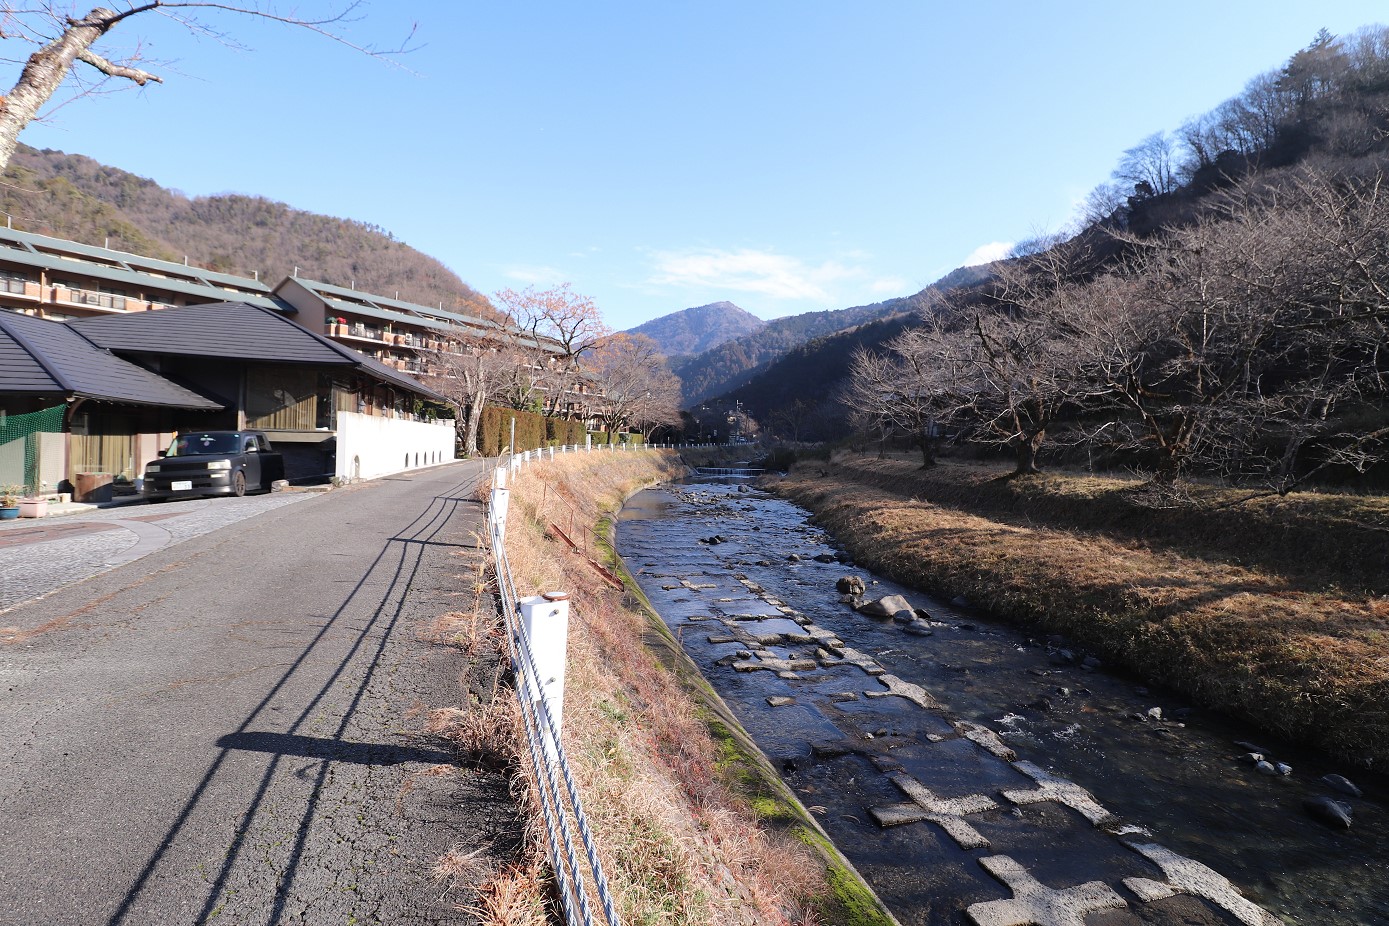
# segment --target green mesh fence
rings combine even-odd
[[[43,478],[40,471],[42,447],[41,434],[58,434],[62,432],[65,406],[59,405],[52,408],[26,414],[0,414],[0,486],[38,487]]]

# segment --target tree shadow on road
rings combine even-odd
[[[218,753],[107,922],[109,926],[125,924],[159,866],[189,822],[231,756],[246,750],[266,753],[271,757],[243,812],[215,877],[210,880],[202,907],[190,922],[204,924],[218,910],[227,884],[259,812],[287,758],[320,759],[311,791],[294,832],[294,843],[278,880],[267,924],[278,923],[284,914],[322,793],[334,763],[386,766],[412,762],[439,764],[455,762],[455,756],[438,750],[348,741],[344,737],[378,671],[381,656],[395,634],[431,543],[442,534],[459,508],[476,505],[476,487],[482,471],[477,471],[448,491],[433,498],[409,526],[387,541],[350,593],[234,731],[217,739]],[[282,733],[252,730],[275,699],[299,672],[306,671],[310,658],[334,629],[351,633],[350,646]],[[325,699],[343,697],[345,682],[353,693],[330,736],[309,736],[299,731],[327,712],[338,713]],[[364,673],[355,681],[348,677],[349,665],[358,658],[370,659]]]

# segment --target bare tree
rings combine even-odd
[[[624,426],[638,428],[645,434],[655,427],[679,423],[680,383],[670,371],[666,359],[652,338],[623,332],[607,336],[594,346],[585,364],[585,370],[602,392],[600,416],[608,433],[614,433]]]
[[[504,341],[482,337],[458,327],[449,333],[448,349],[432,357],[429,374],[423,377],[427,385],[448,398],[457,411],[455,418],[459,441],[465,453],[473,456],[479,452],[477,439],[483,408],[497,396],[513,378],[515,370],[526,360]]]
[[[1180,167],[1176,145],[1172,137],[1163,132],[1156,132],[1125,151],[1118,166],[1113,173],[1114,178],[1128,184],[1140,198],[1171,193],[1178,185]]]
[[[508,288],[495,294],[495,298],[507,311],[513,324],[540,342],[547,342],[550,347],[545,365],[546,413],[570,416],[565,399],[581,381],[581,356],[594,349],[609,332],[594,301],[589,297],[573,292],[568,282],[550,289],[537,291],[533,286],[518,292]]]
[[[999,268],[993,297],[968,313],[967,328],[971,336],[967,355],[973,380],[957,387],[963,403],[956,413],[974,421],[973,441],[1009,448],[1015,456],[1015,476],[1039,472],[1038,455],[1054,425],[1064,416],[1087,405],[1094,387],[1085,372],[1103,343],[1096,337],[1095,314],[1102,309],[1084,279],[1077,279],[1077,270],[1089,257],[1075,242],[1062,242],[1034,256]]]
[[[1094,188],[1080,205],[1076,224],[1079,231],[1092,225],[1111,224],[1122,221],[1123,215],[1121,211],[1126,206],[1129,194],[1116,184],[1110,183],[1101,183]]]
[[[921,452],[923,469],[935,466],[935,446],[944,429],[969,401],[961,386],[969,379],[968,339],[963,335],[949,330],[940,318],[928,314],[920,327],[911,328],[886,343],[880,353],[856,347],[850,361],[849,375],[841,392],[841,401],[859,423],[878,430],[884,439],[894,432],[907,435]]]
[[[78,19],[57,2],[14,3],[0,1],[0,38],[38,48],[26,57],[20,76],[8,94],[0,98],[0,171],[7,167],[15,151],[19,135],[69,80],[79,63],[88,66],[103,80],[113,78],[144,86],[151,82],[161,83],[163,78],[136,65],[143,63],[138,52],[121,60],[112,60],[95,49],[116,26],[143,14],[159,14],[177,21],[195,34],[227,41],[227,34],[196,18],[200,13],[250,16],[313,32],[372,56],[380,57],[406,51],[405,43],[389,51],[354,44],[336,29],[352,21],[361,1],[355,0],[319,19],[277,13],[269,4],[239,4],[210,2],[167,2],[163,0],[133,4],[119,10],[97,7]]]
[[[775,429],[776,435],[794,442],[800,442],[802,430],[807,424],[815,408],[814,404],[798,397],[789,404],[780,406],[772,411],[769,417],[769,424]]]
[[[1276,491],[1289,492],[1312,473],[1331,465],[1367,466],[1382,454],[1385,435],[1378,426],[1352,427],[1337,411],[1383,389],[1383,359],[1389,300],[1384,281],[1389,273],[1389,217],[1377,183],[1356,185],[1310,178],[1291,188],[1267,191],[1261,199],[1245,189],[1227,199],[1223,213],[1144,245],[1127,280],[1109,280],[1108,314],[1095,322],[1107,342],[1093,375],[1096,388],[1115,402],[1118,414],[1098,429],[1112,445],[1141,452],[1154,461],[1156,482],[1171,485],[1195,467],[1241,480],[1259,478]],[[1306,461],[1304,452],[1315,448],[1321,462]]]

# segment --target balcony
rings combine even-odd
[[[129,300],[123,295],[65,287],[53,286],[51,290],[51,300],[53,304],[80,307],[98,312],[123,313],[127,311],[127,301],[134,302],[143,310],[144,304],[136,300]]]
[[[32,301],[42,301],[42,288],[38,282],[22,278],[8,277],[10,278],[0,278],[0,294]]]

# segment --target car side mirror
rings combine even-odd
[[[161,450],[157,452],[159,458],[166,458],[168,451],[166,450]]]

